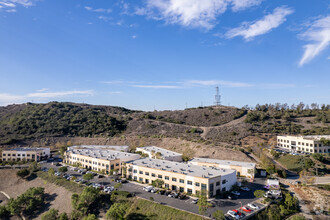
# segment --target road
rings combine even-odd
[[[186,211],[194,213],[199,215],[198,205],[192,203],[193,198],[188,198],[181,200],[163,195],[143,191],[143,185],[138,183],[133,182],[129,182],[122,185],[121,190],[127,191],[134,194],[138,197],[150,200],[151,196],[154,201],[164,205],[166,205]],[[221,210],[224,214],[229,210],[235,209],[239,209],[243,205],[254,202],[258,199],[254,197],[253,193],[255,190],[262,189],[265,183],[265,179],[260,178],[256,178],[253,183],[249,183],[246,185],[250,188],[250,192],[246,192],[242,191],[240,196],[238,200],[220,199],[212,199],[217,205],[208,209],[206,216],[210,217],[215,210]],[[110,180],[115,177],[106,177],[102,178],[95,178],[89,182],[96,182],[107,186],[109,185],[114,186],[116,183]],[[58,167],[49,163],[43,163],[40,167],[53,168],[57,171]],[[67,173],[75,176],[78,178],[83,176],[79,173],[69,169]],[[261,204],[258,205],[261,206]]]

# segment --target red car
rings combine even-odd
[[[242,214],[242,213],[235,209],[233,210],[232,211],[236,212],[240,217]]]
[[[240,208],[242,209],[242,210],[246,212],[251,212],[252,210],[245,206],[244,206]]]

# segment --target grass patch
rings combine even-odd
[[[83,191],[84,187],[84,186],[78,184],[64,179],[56,176],[50,176],[48,173],[40,171],[38,173],[37,171],[37,176],[44,180],[44,182],[48,182],[53,183],[57,185],[65,188],[70,191],[74,193],[80,193]]]
[[[184,220],[202,220],[203,218],[199,216],[189,213],[176,209],[163,205],[143,199],[134,198],[130,200],[132,201],[132,203],[130,208],[126,214],[127,219],[136,219],[140,217],[146,217],[146,219],[155,220],[165,220],[169,219]]]
[[[299,172],[301,171],[305,168],[309,168],[306,163],[308,161],[310,161],[310,158],[306,158],[303,156],[299,156],[287,154],[279,158],[278,161],[288,169],[294,171]]]

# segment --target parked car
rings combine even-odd
[[[241,187],[241,190],[245,191],[249,191],[251,190],[247,187]]]
[[[245,215],[237,210],[235,209],[231,211],[234,211],[236,213],[238,213],[236,214],[240,217],[238,218],[243,218]]]
[[[235,212],[231,210],[229,210],[227,211],[227,215],[228,215],[233,218],[235,219],[239,219],[240,218],[238,214]]]
[[[159,191],[159,189],[158,188],[154,188],[150,190],[151,193],[155,193]]]
[[[236,196],[240,196],[240,193],[237,191],[232,191],[231,193]]]
[[[180,194],[179,197],[180,200],[182,200],[186,198],[186,195],[184,194]]]
[[[242,209],[242,210],[246,212],[251,212],[252,210],[246,206],[244,206],[240,208]]]
[[[167,190],[161,190],[160,189],[159,194],[164,195],[166,191]]]
[[[198,199],[193,199],[191,203],[196,204],[197,204],[197,203],[199,199],[197,198]]]
[[[59,163],[56,163],[55,167],[56,166],[63,166]]]
[[[169,194],[168,197],[177,198],[178,198],[179,194],[175,192],[173,192]]]
[[[165,196],[168,196],[171,192],[172,191],[168,190],[165,192]]]
[[[145,191],[149,192],[154,188],[152,186],[147,186],[142,189]]]
[[[252,209],[256,210],[260,209],[258,208],[260,207],[252,203],[250,203],[246,205],[248,206],[248,207]]]

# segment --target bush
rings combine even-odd
[[[6,217],[9,217],[10,213],[5,206],[0,206],[0,219],[4,218],[3,219]]]
[[[65,166],[61,167],[58,169],[59,172],[64,173],[68,171],[67,167]]]
[[[88,181],[89,180],[90,180],[94,178],[94,175],[92,173],[88,173],[83,175],[83,179]]]
[[[17,176],[18,176],[22,178],[23,178],[29,175],[30,173],[31,172],[27,169],[22,169],[18,171],[17,170],[17,174],[16,172]]]
[[[51,209],[45,213],[41,216],[41,220],[56,220],[58,219],[58,215],[59,211],[55,209]]]
[[[258,198],[260,198],[264,196],[265,192],[262,190],[258,190],[254,191],[254,196]]]

